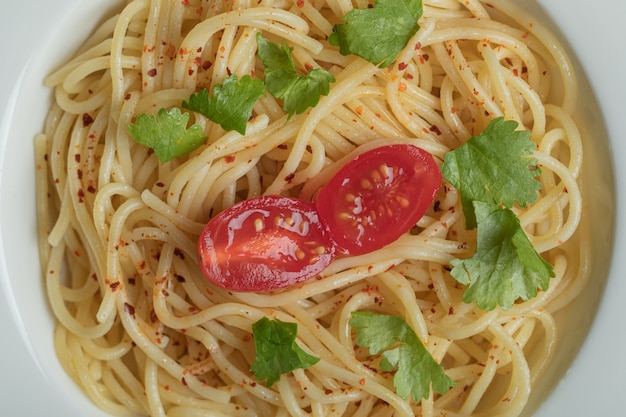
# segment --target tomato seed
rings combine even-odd
[[[257,233],[263,231],[265,227],[265,225],[263,219],[259,218],[258,218],[254,220],[254,226]]]

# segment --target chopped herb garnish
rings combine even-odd
[[[296,342],[297,330],[297,324],[284,322],[277,319],[273,320],[264,317],[252,325],[254,339],[256,351],[256,357],[250,369],[259,381],[266,380],[268,388],[279,380],[281,375],[297,369],[305,369],[317,363],[319,358],[310,355],[300,348]]]
[[[512,208],[515,202],[523,207],[537,199],[537,192],[541,187],[541,183],[535,179],[541,172],[535,159],[530,157],[536,145],[530,139],[530,132],[523,130],[517,130],[518,124],[514,121],[497,118],[491,122],[481,134],[470,139],[462,146],[445,154],[442,174],[461,194],[462,203],[468,229],[476,228],[473,201],[480,201],[501,204],[508,208]]]
[[[189,101],[183,101],[182,107],[197,112],[214,122],[220,124],[225,131],[236,131],[244,135],[246,130],[246,125],[252,114],[253,107],[256,101],[264,95],[265,86],[262,81],[246,75],[240,79],[234,74],[224,79],[222,84],[214,85],[210,98],[206,88],[191,95]]]
[[[276,98],[283,100],[283,109],[291,116],[305,112],[308,108],[316,106],[322,95],[328,95],[331,83],[335,81],[334,76],[327,71],[318,68],[308,71],[306,75],[299,75],[291,54],[293,48],[266,40],[261,34],[257,34],[258,56],[263,62],[265,74],[264,81],[269,92]]]
[[[537,295],[538,289],[547,290],[550,277],[554,276],[553,267],[536,252],[521,226],[518,218],[511,209],[515,203],[523,207],[536,200],[541,183],[534,178],[541,173],[536,160],[530,157],[535,147],[529,132],[517,130],[518,123],[499,118],[492,121],[481,135],[472,138],[465,144],[445,155],[442,169],[443,177],[460,191],[467,229],[477,228],[477,246],[475,254],[469,259],[451,261],[452,269],[451,274],[458,282],[469,285],[463,295],[464,302],[475,302],[482,310],[492,310],[498,305],[509,310],[517,299],[527,300]]]
[[[505,310],[510,309],[518,298],[527,300],[537,295],[538,289],[547,290],[549,285],[549,279],[554,276],[553,267],[538,254],[521,227],[519,220],[513,211],[496,204],[475,201],[474,204],[477,221],[477,248],[475,254],[469,259],[457,259],[450,261],[453,267],[451,274],[458,282],[469,285],[462,297],[465,303],[476,302],[478,307],[487,311],[493,310],[498,304]]]
[[[415,333],[402,317],[389,315],[382,315],[369,312],[353,312],[349,323],[356,331],[356,344],[361,347],[369,348],[370,355],[377,355],[382,352],[381,369],[386,372],[395,372],[393,382],[397,395],[404,399],[411,396],[414,401],[418,401],[429,396],[431,385],[436,392],[443,394],[456,384],[451,378],[446,375],[442,366],[436,362]]]
[[[340,47],[340,53],[344,55],[355,54],[380,67],[387,67],[392,63],[419,29],[418,21],[423,12],[422,0],[377,0],[373,8],[361,9],[353,9],[344,16],[341,23],[334,26],[333,32],[329,38],[330,44]]]
[[[207,138],[203,134],[201,126],[195,124],[189,127],[187,125],[190,117],[189,113],[181,113],[180,109],[176,108],[169,110],[163,108],[159,110],[157,115],[141,114],[137,117],[135,123],[128,126],[129,132],[132,138],[137,142],[153,149],[159,160],[163,163],[167,162],[174,158],[184,156],[201,146]]]

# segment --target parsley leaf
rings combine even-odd
[[[309,355],[299,347],[295,341],[297,333],[297,324],[284,322],[277,319],[273,320],[264,317],[252,325],[256,351],[256,357],[250,369],[259,381],[266,380],[268,387],[277,382],[282,374],[287,373],[299,368],[305,369],[317,363],[319,358]]]
[[[283,109],[291,116],[305,112],[309,108],[317,105],[322,95],[328,95],[331,83],[335,81],[334,75],[322,69],[312,69],[305,75],[299,75],[291,54],[293,48],[266,40],[261,34],[257,33],[258,56],[262,60],[265,71],[264,82],[269,92],[276,98],[283,100]]]
[[[207,138],[203,134],[201,126],[195,124],[188,128],[187,127],[190,115],[187,113],[181,113],[180,109],[176,108],[172,108],[169,112],[163,108],[159,110],[157,115],[141,114],[137,116],[135,123],[128,126],[129,132],[132,138],[137,142],[153,149],[160,161],[164,163],[176,157],[180,157],[186,155],[201,146]]]
[[[458,282],[469,285],[463,295],[463,301],[467,303],[476,302],[479,308],[489,311],[499,305],[506,310],[510,309],[518,298],[527,300],[537,295],[537,288],[546,291],[549,285],[549,279],[554,276],[553,267],[537,253],[521,227],[519,220],[513,211],[493,203],[475,201],[474,205],[478,225],[477,230],[477,251],[471,258],[463,260],[457,259],[450,261],[453,267],[451,274]]]
[[[329,43],[340,47],[340,53],[344,55],[354,54],[360,56],[370,62],[384,68],[390,65],[396,58],[419,28],[418,21],[423,12],[422,0],[377,0],[373,8],[363,9],[353,9],[344,16],[341,23],[334,26],[333,32],[329,38]]]
[[[477,226],[472,201],[500,203],[510,209],[516,201],[522,207],[536,200],[538,191],[542,184],[534,178],[541,173],[536,160],[530,157],[536,145],[530,139],[530,133],[526,131],[517,131],[517,121],[506,121],[503,117],[493,120],[481,134],[472,138],[465,144],[456,149],[445,154],[442,170],[443,177],[453,185],[460,192],[467,228],[472,229]]]
[[[229,131],[235,130],[244,136],[247,122],[251,117],[254,104],[260,97],[264,96],[265,85],[262,81],[246,75],[240,79],[234,74],[224,79],[222,84],[215,85],[212,90],[212,94],[209,98],[208,90],[204,89],[190,96],[189,102],[183,101],[182,107],[199,113],[212,121],[221,125],[224,130]]]
[[[387,372],[395,372],[393,382],[397,395],[406,400],[410,394],[415,402],[428,397],[431,385],[436,392],[443,394],[457,384],[446,375],[442,366],[436,362],[417,336],[404,319],[398,316],[376,314],[369,312],[353,312],[349,324],[357,331],[356,344],[361,347],[369,347],[369,354],[376,355],[382,352],[381,369]]]
[[[516,203],[523,206],[536,200],[541,183],[534,178],[541,173],[536,160],[530,157],[535,145],[530,139],[530,132],[518,131],[516,122],[499,118],[492,121],[481,135],[472,138],[464,145],[445,155],[442,170],[443,177],[459,190],[468,229],[477,228],[477,249],[470,259],[455,259],[450,262],[453,267],[450,275],[459,282],[469,286],[463,294],[463,300],[467,303],[475,302],[482,310],[492,310],[498,305],[506,310],[511,308],[517,299],[527,300],[537,295],[538,289],[547,290],[550,278],[554,276],[553,267],[538,254],[527,237],[511,207]]]

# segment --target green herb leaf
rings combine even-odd
[[[477,221],[477,250],[471,258],[463,260],[457,259],[450,262],[453,267],[451,274],[458,282],[469,285],[463,295],[463,300],[467,303],[476,302],[479,308],[489,311],[499,305],[506,310],[510,309],[518,298],[527,300],[537,295],[538,289],[547,290],[550,277],[554,276],[553,267],[537,253],[523,230],[517,217],[513,211],[493,203],[475,201],[474,204]]]
[[[322,69],[313,69],[305,75],[299,75],[291,54],[293,48],[266,40],[259,32],[257,36],[258,54],[263,63],[265,72],[264,81],[269,92],[276,98],[283,100],[283,109],[291,116],[305,112],[308,108],[316,106],[322,95],[328,95],[331,83],[335,81],[334,75]]]
[[[256,357],[250,369],[259,381],[266,380],[268,388],[279,380],[281,375],[300,368],[305,369],[317,363],[319,358],[309,355],[296,344],[297,324],[284,322],[277,319],[273,320],[264,317],[252,325],[256,351]]]
[[[497,118],[491,122],[481,134],[470,139],[467,143],[452,151],[445,154],[442,170],[443,177],[448,181],[460,192],[467,228],[472,229],[476,227],[473,201],[500,203],[509,208],[516,202],[523,207],[537,199],[537,192],[541,187],[541,183],[534,178],[541,173],[536,160],[530,157],[536,145],[531,141],[529,131],[517,131],[518,124],[514,121],[506,121],[502,118]]]
[[[201,146],[207,138],[203,134],[201,126],[195,124],[188,128],[187,125],[190,117],[188,113],[181,113],[180,109],[176,108],[172,108],[169,112],[163,108],[159,110],[157,115],[141,114],[137,117],[135,123],[128,126],[129,132],[132,138],[137,142],[153,149],[160,161],[164,163],[176,157],[184,156]]]
[[[344,22],[334,26],[333,33],[329,38],[329,43],[340,47],[340,53],[344,55],[354,54],[360,56],[368,61],[381,67],[387,67],[393,62],[419,28],[418,21],[423,12],[422,0],[377,0],[373,8],[363,9],[354,9],[347,13],[342,20]]]
[[[183,101],[182,107],[200,113],[212,121],[221,125],[224,130],[229,131],[235,130],[244,136],[247,122],[251,117],[254,104],[260,97],[264,96],[265,85],[262,81],[246,75],[239,80],[237,76],[233,74],[227,78],[220,84],[213,86],[211,98],[206,88],[190,96],[189,102]]]
[[[382,352],[381,369],[387,372],[395,372],[393,382],[397,395],[406,400],[410,395],[415,402],[428,397],[431,385],[436,392],[443,394],[457,384],[445,374],[443,367],[436,362],[417,336],[404,319],[398,316],[383,315],[367,312],[353,312],[349,324],[357,331],[356,344],[361,347],[368,347],[370,355],[376,355]]]

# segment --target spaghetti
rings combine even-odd
[[[367,8],[367,2],[334,0],[225,0],[132,0],[116,15],[102,23],[70,61],[45,79],[56,93],[42,134],[36,138],[40,255],[49,300],[57,320],[54,342],[62,366],[99,408],[114,415],[211,416],[518,416],[527,403],[533,384],[548,365],[559,334],[553,313],[574,299],[586,281],[590,253],[581,226],[582,198],[578,180],[582,165],[582,140],[572,116],[577,99],[577,84],[570,61],[552,33],[509,0],[426,0],[419,30],[390,67],[382,69],[356,56],[343,56],[326,41],[334,26],[352,7]],[[336,259],[318,278],[275,293],[232,293],[210,285],[197,267],[196,240],[211,216],[241,200],[265,194],[281,194],[310,198],[346,157],[380,138],[415,144],[442,160],[445,153],[480,133],[491,120],[501,116],[515,121],[532,133],[543,187],[535,204],[515,210],[533,245],[555,267],[549,290],[506,311],[496,309],[487,313],[462,301],[463,287],[450,277],[449,261],[471,255],[476,236],[464,228],[459,194],[450,186],[441,189],[436,210],[431,209],[409,234],[371,254]],[[263,70],[256,56],[256,33],[291,46],[298,69],[325,68],[337,78],[328,95],[309,111],[289,118],[271,94],[257,101],[245,135],[226,131],[197,113],[192,116],[208,137],[206,145],[184,157],[162,164],[151,151],[129,138],[128,126],[140,114],[177,106],[200,88],[210,89],[230,74],[260,76]],[[390,375],[375,372],[373,364],[356,346],[348,321],[353,311],[370,310],[403,317],[456,385],[444,395],[434,394],[420,401],[403,400],[394,391]],[[249,369],[255,355],[250,325],[263,317],[298,323],[298,345],[321,359],[315,366],[285,374],[271,389],[257,381]]]

